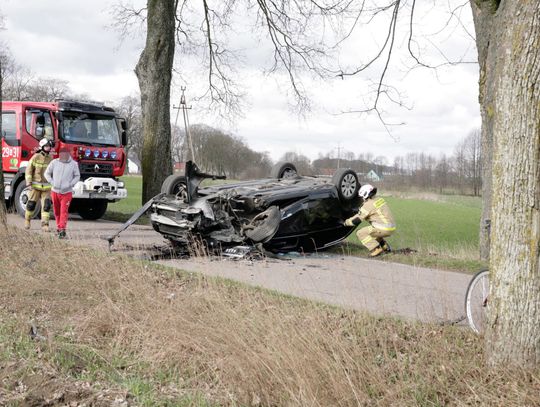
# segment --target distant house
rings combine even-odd
[[[128,173],[131,174],[139,174],[141,171],[141,165],[140,161],[136,158],[134,157],[130,157],[132,158],[128,158],[128,164],[127,162],[128,169]]]
[[[173,170],[174,172],[178,172],[183,173],[185,170],[185,163],[183,162],[175,162],[173,166]]]
[[[382,179],[374,170],[370,170],[365,176],[365,179],[370,181],[377,182],[381,181]]]

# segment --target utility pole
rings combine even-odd
[[[180,105],[178,107],[173,105],[173,109],[176,109],[177,111],[175,122],[175,128],[177,125],[180,110],[182,110],[185,129],[185,133],[187,140],[189,149],[188,154],[186,161],[195,161],[194,151],[190,129],[189,119],[187,111],[193,108],[191,106],[187,106],[185,94],[186,87],[182,86],[181,88],[182,94],[181,92]]]

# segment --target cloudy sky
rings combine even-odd
[[[271,58],[271,50],[263,34],[256,34],[243,16],[235,21],[235,31],[228,39],[240,56],[236,76],[245,94],[243,116],[231,122],[225,121],[214,111],[205,109],[204,102],[192,103],[191,123],[204,123],[219,126],[242,137],[256,150],[269,152],[274,160],[287,151],[295,151],[316,159],[318,154],[333,151],[369,152],[390,158],[413,151],[451,153],[455,144],[463,137],[480,126],[478,99],[478,71],[474,44],[471,12],[468,6],[456,9],[460,19],[451,17],[451,12],[460,4],[452,0],[426,1],[415,12],[415,42],[413,46],[430,65],[438,65],[448,60],[462,60],[470,63],[441,67],[436,70],[415,68],[407,54],[408,22],[405,18],[397,27],[396,46],[386,81],[397,90],[406,108],[382,99],[380,106],[385,122],[401,124],[386,128],[375,114],[342,113],[361,110],[370,106],[373,95],[370,91],[382,67],[381,63],[361,75],[344,79],[334,78],[324,82],[307,76],[301,78],[312,102],[311,111],[299,116],[292,107],[294,102],[285,74],[267,75],[265,71]],[[133,70],[144,44],[144,34],[135,30],[123,39],[113,28],[112,0],[75,1],[71,0],[3,0],[0,9],[6,29],[0,33],[1,39],[8,44],[15,59],[32,70],[36,76],[66,79],[74,92],[87,94],[95,100],[114,102],[127,95],[137,94],[138,86]],[[339,55],[340,66],[358,66],[370,59],[384,41],[388,15],[382,15],[369,25],[357,30],[343,46]],[[175,78],[173,89],[173,103],[178,103],[180,86],[187,85],[188,98],[197,96],[204,78],[195,60],[178,54],[176,64],[183,74]]]

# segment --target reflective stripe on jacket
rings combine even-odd
[[[50,190],[51,186],[46,179],[44,174],[46,170],[52,159],[49,155],[42,152],[38,152],[32,156],[25,171],[25,180],[27,183],[31,183],[33,188],[44,191]]]

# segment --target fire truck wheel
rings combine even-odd
[[[14,202],[15,208],[17,212],[20,216],[24,218],[25,216],[26,207],[28,200],[30,192],[30,187],[26,187],[24,180],[18,184],[18,185],[15,191]],[[38,201],[35,208],[33,218],[39,218],[41,210],[41,203]]]
[[[96,220],[101,218],[105,213],[107,209],[108,204],[108,200],[96,199],[97,200],[91,199],[93,200],[82,200],[77,203],[78,214],[85,220]]]

